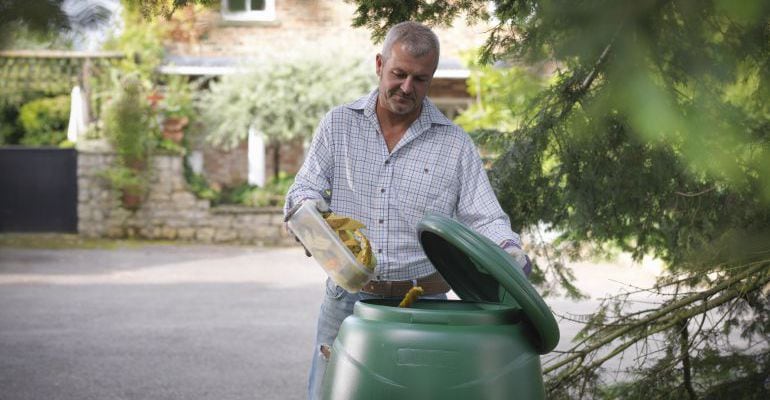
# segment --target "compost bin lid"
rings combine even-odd
[[[508,254],[489,239],[477,233],[455,220],[435,214],[429,214],[417,226],[418,235],[423,251],[459,297],[464,300],[485,302],[502,303],[521,307],[525,321],[533,328],[536,338],[536,348],[541,355],[547,353],[555,348],[559,340],[559,328],[550,310],[522,272],[522,267]]]

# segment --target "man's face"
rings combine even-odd
[[[421,104],[428,91],[437,62],[436,53],[432,52],[421,57],[415,57],[405,50],[402,44],[396,42],[392,48],[390,57],[384,61],[382,55],[378,54],[376,60],[377,74],[379,78],[379,92],[378,105],[397,115],[406,115],[418,111]]]

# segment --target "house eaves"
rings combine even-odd
[[[246,59],[233,57],[212,57],[177,55],[166,55],[163,64],[158,68],[160,73],[171,75],[204,76],[218,76],[231,74],[245,70]],[[470,71],[461,64],[458,60],[452,59],[441,59],[434,77],[440,79],[467,79],[470,75]]]

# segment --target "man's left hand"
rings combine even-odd
[[[523,250],[515,246],[511,246],[504,249],[514,258],[514,259],[521,268],[525,275],[525,276],[529,276],[532,270],[532,266],[531,262],[529,258]]]

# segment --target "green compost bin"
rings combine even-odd
[[[323,399],[541,399],[545,397],[539,356],[555,349],[559,339],[559,329],[553,315],[524,275],[516,261],[491,241],[452,219],[430,214],[418,224],[418,235],[423,249],[429,259],[462,300],[419,300],[410,308],[397,308],[399,300],[366,300],[355,303],[354,313],[343,321],[324,377]]]

